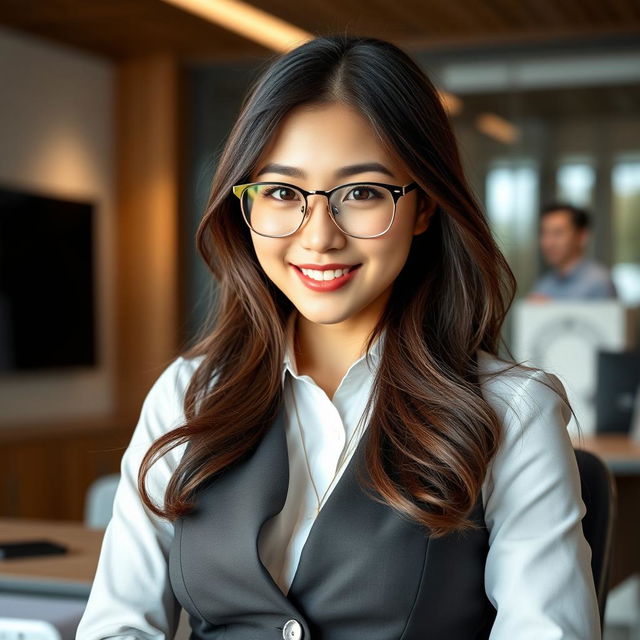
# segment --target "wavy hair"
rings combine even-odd
[[[398,155],[428,198],[437,202],[426,232],[415,236],[407,261],[395,282],[385,310],[369,338],[367,350],[385,328],[385,343],[367,409],[371,411],[365,455],[367,474],[360,479],[371,491],[371,496],[428,528],[433,537],[474,526],[468,517],[478,497],[489,464],[500,440],[500,421],[480,392],[476,352],[480,348],[498,357],[501,328],[516,291],[515,278],[493,237],[486,219],[465,179],[453,130],[432,82],[407,53],[391,43],[376,38],[339,36],[318,37],[269,62],[244,99],[240,113],[221,154],[205,212],[196,234],[196,247],[217,281],[217,300],[193,345],[183,355],[188,358],[205,356],[191,378],[184,399],[185,423],[156,439],[143,459],[139,474],[139,490],[146,505],[158,515],[173,520],[191,511],[197,489],[255,449],[282,406],[281,368],[284,355],[286,320],[294,306],[265,275],[256,257],[249,232],[232,192],[232,185],[246,182],[284,116],[297,105],[342,101],[358,109],[388,148]],[[189,443],[166,488],[163,506],[154,505],[147,494],[144,480],[152,464],[171,449]]]

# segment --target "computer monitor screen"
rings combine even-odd
[[[629,433],[634,409],[635,398],[640,382],[640,350],[616,352],[599,351],[597,359],[596,419],[596,432],[608,432]]]
[[[89,202],[82,202],[0,187],[0,373],[58,368],[95,366],[96,359],[95,295],[93,233],[94,205]]]

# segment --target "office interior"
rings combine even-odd
[[[558,374],[579,410],[580,423],[569,426],[576,445],[596,453],[609,471],[614,495],[604,636],[608,640],[640,638],[640,78],[640,6],[632,0],[557,3],[502,0],[421,3],[404,0],[382,3],[258,1],[114,0],[6,0],[0,4],[0,242],[0,295],[0,338],[0,438],[1,444],[0,542],[20,537],[60,539],[83,556],[79,565],[51,555],[36,562],[0,560],[0,633],[16,629],[12,616],[44,624],[51,639],[73,637],[73,626],[89,589],[121,457],[137,421],[145,395],[165,366],[192,341],[215,299],[215,285],[195,249],[195,233],[204,211],[217,158],[249,84],[275,55],[313,35],[341,32],[386,38],[408,50],[433,79],[454,127],[468,178],[519,284],[516,299],[504,325],[504,340],[513,355]],[[540,209],[555,200],[587,209],[593,222],[586,255],[610,271],[618,296],[608,300],[531,302],[526,295],[549,268],[539,246]],[[21,324],[10,322],[11,303],[23,309]]]

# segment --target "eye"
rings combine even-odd
[[[270,187],[266,187],[263,192],[263,197],[270,197],[276,200],[287,201],[293,201],[297,200],[297,192],[290,188],[283,186],[279,185],[275,185]]]
[[[346,195],[345,200],[369,200],[378,198],[382,197],[379,191],[373,187],[369,185],[358,185],[349,190],[349,191]]]

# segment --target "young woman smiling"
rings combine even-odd
[[[500,331],[515,290],[515,281],[464,178],[452,129],[430,80],[404,52],[387,42],[369,38],[322,37],[277,58],[253,85],[220,159],[207,209],[197,234],[197,246],[219,285],[218,304],[194,346],[170,363],[149,392],[122,464],[122,475],[91,595],[76,638],[159,638],[173,635],[181,606],[188,612],[194,639],[450,640],[599,639],[599,621],[588,547],[580,525],[584,512],[576,463],[566,428],[571,412],[563,386],[554,375],[499,357]]]

